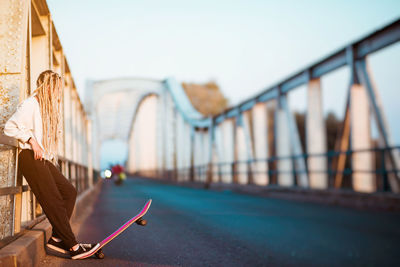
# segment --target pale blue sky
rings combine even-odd
[[[233,105],[257,93],[261,90],[341,47],[400,17],[400,1],[377,0],[295,1],[282,0],[278,1],[226,1],[214,0],[190,1],[166,0],[152,1],[116,0],[112,1],[90,0],[48,0],[55,24],[79,91],[83,92],[86,79],[102,79],[125,76],[147,77],[163,79],[172,75],[180,81],[193,82],[205,82],[211,79],[215,79]],[[375,55],[370,60],[375,79],[380,90],[392,130],[393,139],[400,145],[400,128],[397,124],[398,102],[400,95],[400,43],[391,48]],[[345,89],[348,83],[348,71],[344,69],[323,78],[325,111],[334,110],[340,117],[343,113]],[[304,88],[290,96],[291,108],[304,111],[305,105]]]

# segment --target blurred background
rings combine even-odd
[[[393,21],[400,16],[400,1],[392,0],[352,1],[287,1],[223,1],[176,1],[132,1],[116,0],[112,2],[99,0],[71,1],[48,0],[49,8],[69,62],[80,96],[84,99],[85,80],[127,77],[138,77],[162,79],[172,76],[182,82],[196,108],[205,114],[217,113],[226,107],[235,105],[304,67],[381,27]],[[369,57],[375,80],[379,89],[394,142],[400,145],[400,124],[396,122],[400,96],[400,44],[396,44]],[[322,77],[324,116],[332,121],[343,120],[349,75],[348,70],[342,69]],[[121,141],[108,141],[103,147],[102,168],[110,162],[121,163],[126,159],[127,147]],[[291,108],[301,116],[306,111],[306,86],[288,95]],[[217,100],[208,109],[202,106],[211,104],[203,100],[210,92],[205,93],[200,87],[218,88]],[[376,126],[372,124],[372,135],[376,138]]]

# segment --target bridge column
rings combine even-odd
[[[248,153],[246,145],[246,136],[245,131],[243,114],[239,114],[235,125],[235,132],[236,130],[235,139],[235,148],[236,160],[238,161],[236,165],[236,170],[237,174],[234,176],[237,177],[237,182],[240,184],[247,184],[248,182]]]
[[[193,153],[194,157],[194,173],[195,181],[197,181],[206,182],[206,178],[208,167],[209,148],[208,139],[208,133],[203,131],[204,130],[197,130],[199,131],[195,131],[194,143],[194,149]]]
[[[326,131],[325,123],[323,115],[321,84],[319,77],[318,79],[309,80],[308,87],[308,97],[306,123],[306,138],[307,152],[310,156],[308,158],[308,169],[311,188],[324,189],[328,187],[327,164],[327,160],[325,156],[311,156],[314,154],[324,154],[327,152]]]
[[[140,172],[142,171],[141,166],[141,162],[140,160],[142,155],[139,153],[141,152],[140,147],[141,144],[140,139],[140,130],[141,132],[140,126],[141,128],[140,124],[137,123],[137,125],[135,125],[135,129],[133,137],[134,139],[133,138],[134,151],[133,149],[134,157],[133,155],[134,163],[133,161],[134,168],[136,172]]]
[[[162,121],[163,129],[163,138],[164,154],[163,158],[165,175],[167,179],[173,179],[175,164],[175,157],[176,155],[175,150],[176,148],[174,144],[175,140],[174,137],[175,125],[176,121],[175,121],[173,101],[171,96],[165,90],[163,94],[164,104],[164,111],[162,115],[164,119]]]
[[[209,173],[211,170],[211,144],[211,136],[208,131],[203,131],[202,134],[202,140],[203,154],[203,158],[202,162],[203,166],[201,177],[202,175],[202,181],[206,182],[210,182],[209,177],[210,179]]]
[[[92,125],[91,120],[87,120],[87,129],[86,133],[87,147],[87,162],[88,172],[89,186],[90,188],[93,184],[93,157],[91,148],[93,144],[92,142],[92,138],[91,134],[92,130]]]
[[[154,175],[154,171],[157,167],[157,149],[156,145],[157,139],[156,133],[157,135],[157,96],[152,95],[147,97],[142,103],[139,111],[136,115],[136,118],[134,126],[134,132],[136,131],[136,145],[138,152],[138,154],[134,156],[138,159],[137,169],[147,175],[152,176]]]
[[[212,153],[211,157],[212,162],[210,171],[211,173],[211,182],[216,183],[216,182],[220,182],[219,169],[219,161],[218,152],[215,144],[213,145],[212,146]]]
[[[193,180],[195,181],[199,181],[201,180],[201,176],[199,170],[199,169],[202,164],[203,152],[202,147],[203,149],[202,143],[202,139],[201,132],[197,131],[194,131],[194,136],[193,141],[194,143],[193,148]]]
[[[164,154],[165,156],[165,140],[164,142],[165,134],[165,129],[163,124],[165,120],[163,114],[165,110],[164,103],[164,97],[165,96],[161,95],[157,98],[156,113],[156,130],[157,128],[156,137],[156,145],[157,161],[156,159],[157,165],[156,176],[159,177],[163,177],[165,169]]]
[[[232,174],[232,168],[234,160],[234,123],[233,119],[225,119],[220,125],[222,132],[222,139],[223,155],[223,159],[220,161],[224,164],[220,166],[220,167],[222,174],[222,182],[227,183],[232,183],[233,179]]]
[[[72,156],[73,161],[78,162],[78,109],[77,96],[77,92],[73,90],[71,93],[72,93],[71,97],[72,111],[72,132],[73,130],[72,139],[72,148],[73,158]]]
[[[254,164],[253,182],[258,185],[267,185],[269,181],[268,174],[268,165],[267,161],[268,155],[268,136],[267,129],[268,125],[267,110],[265,103],[257,103],[254,107],[252,111],[253,128],[254,144],[254,157],[258,160]]]
[[[253,174],[255,169],[254,154],[252,132],[252,127],[251,116],[252,114],[250,110],[243,112],[242,120],[243,124],[244,133],[245,137],[246,153],[248,163],[247,166],[248,169],[247,174],[248,183],[254,183]]]
[[[131,151],[128,154],[126,162],[126,171],[129,173],[134,173],[135,171],[134,157],[134,153],[131,152],[134,151],[134,133],[132,133],[129,135],[128,144],[128,151]]]
[[[366,88],[359,84],[353,84],[351,87],[350,113],[351,129],[351,145],[353,151],[371,149],[372,147],[371,138],[370,117],[370,113]],[[362,152],[353,152],[352,157],[353,179],[353,186],[354,190],[364,192],[372,192],[376,190],[375,178],[372,172],[374,164],[373,156],[372,152],[366,151]]]
[[[191,160],[192,159],[191,155],[192,151],[192,141],[191,132],[192,130],[190,124],[188,124],[185,120],[184,125],[184,153],[183,158],[184,176],[184,180],[189,182],[190,178]]]
[[[292,171],[293,171],[292,159],[290,158],[291,154],[290,139],[289,127],[288,122],[288,117],[285,111],[279,103],[276,112],[276,120],[275,118],[276,126],[276,133],[277,149],[276,153],[278,158],[277,166],[278,174],[278,184],[284,186],[290,186],[294,185],[293,175]]]
[[[185,130],[183,118],[179,113],[178,111],[175,112],[176,124],[176,131],[175,140],[176,148],[176,158],[177,176],[177,180],[182,182],[183,178],[184,156],[184,137],[184,132]]]
[[[76,114],[76,128],[77,126],[76,133],[76,148],[77,156],[76,161],[80,163],[82,163],[82,125],[81,108],[78,101],[78,94],[76,94],[76,109],[77,107]]]
[[[223,143],[222,130],[221,125],[216,125],[213,127],[214,135],[214,143],[212,149],[213,150],[212,155],[212,160],[213,160],[212,164],[213,168],[212,173],[212,181],[215,182],[221,182],[222,180],[222,167],[221,163],[225,162],[224,161],[224,152]]]

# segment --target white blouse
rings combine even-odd
[[[35,139],[44,152],[43,157],[48,160],[52,160],[53,156],[46,152],[42,144],[43,132],[42,120],[40,111],[40,107],[34,93],[18,105],[17,110],[5,124],[4,133],[6,135],[18,139],[18,143],[20,148],[25,149],[31,149],[32,151],[32,146],[27,142],[30,137],[35,138]]]

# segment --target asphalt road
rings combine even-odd
[[[98,242],[114,231],[137,212],[150,197],[154,200],[146,218],[149,224],[145,227],[133,225],[104,248],[105,259],[89,259],[77,261],[47,255],[40,266],[348,266],[366,265],[371,266],[400,266],[400,213],[390,213],[362,211],[338,207],[296,202],[238,194],[230,191],[213,191],[168,185],[154,181],[138,179],[128,179],[123,186],[117,187],[110,181],[105,181],[101,194],[92,213],[80,228],[78,238],[80,242]]]

